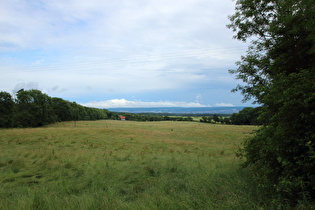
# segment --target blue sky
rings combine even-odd
[[[240,82],[228,73],[229,69],[235,68],[235,62],[246,52],[247,44],[233,39],[233,33],[225,27],[229,22],[227,16],[234,13],[234,1],[228,0],[79,0],[0,0],[0,90],[9,92],[13,94],[20,89],[38,89],[52,97],[58,97],[88,106],[103,108],[122,107],[145,107],[178,106],[187,107],[210,106],[250,106],[252,103],[242,104],[242,95],[230,92]]]

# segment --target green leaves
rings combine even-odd
[[[12,122],[13,108],[14,102],[12,97],[9,93],[5,92],[0,92],[0,127],[10,127],[12,126]]]
[[[10,94],[5,92],[0,92],[0,127],[35,127],[45,125],[52,123],[61,121],[82,120],[95,120],[104,119],[108,118],[108,110],[84,107],[74,102],[72,103],[68,101],[58,98],[52,98],[38,90],[26,90],[21,89],[17,93],[15,101]]]
[[[249,37],[255,36],[262,40],[268,40],[271,36],[269,29],[271,23],[275,17],[275,5],[274,1],[268,0],[239,0],[236,4],[236,13],[229,17],[232,23],[227,26],[237,33],[234,37],[242,41],[246,41]]]
[[[247,140],[242,154],[247,158],[246,165],[251,166],[256,169],[259,179],[263,182],[261,186],[273,192],[273,196],[278,203],[285,200],[292,204],[296,203],[298,199],[303,199],[306,193],[310,198],[315,199],[314,179],[315,167],[314,151],[315,145],[315,73],[315,12],[315,2],[311,0],[291,0],[281,1],[259,0],[239,0],[236,4],[236,13],[230,17],[231,23],[228,27],[237,33],[235,37],[243,42],[251,38],[251,45],[247,53],[237,64],[238,69],[229,71],[246,84],[237,86],[234,91],[241,91],[244,96],[244,100],[255,98],[257,103],[262,105],[260,118],[265,124],[254,138]]]

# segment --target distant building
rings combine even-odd
[[[126,117],[124,116],[120,116],[121,121],[122,120],[126,120]]]

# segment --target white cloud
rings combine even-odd
[[[171,101],[167,101],[151,102],[133,101],[129,101],[125,99],[111,99],[111,100],[96,102],[92,102],[81,104],[81,105],[89,107],[102,108],[127,108],[150,107],[210,107],[196,102],[191,102]]]
[[[225,103],[216,103],[215,106],[222,107],[233,107],[234,105],[233,104]]]

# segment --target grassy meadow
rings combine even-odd
[[[240,168],[241,160],[234,155],[244,138],[248,137],[258,127],[246,126],[218,125],[192,122],[136,122],[107,120],[109,121],[78,121],[75,127],[73,122],[65,122],[53,124],[45,127],[22,129],[0,129],[0,209],[253,209],[266,208],[259,198],[258,193],[248,171]]]

